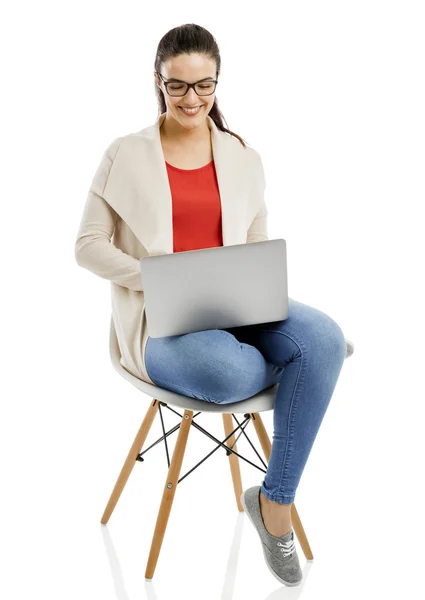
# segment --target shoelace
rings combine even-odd
[[[277,543],[277,546],[282,546],[281,550],[279,551],[283,552],[283,557],[286,557],[294,553],[295,549],[294,539],[292,539],[282,544],[279,540]]]

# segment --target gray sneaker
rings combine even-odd
[[[263,552],[267,566],[276,579],[287,586],[295,586],[300,584],[302,580],[302,572],[294,541],[294,533],[292,529],[281,537],[277,537],[270,534],[265,527],[261,512],[259,495],[261,486],[257,485],[247,489],[242,493],[240,498],[246,514],[256,529],[261,539]]]

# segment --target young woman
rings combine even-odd
[[[329,315],[290,298],[288,319],[278,322],[158,338],[149,338],[144,312],[143,291],[139,261],[141,257],[231,244],[250,243],[267,239],[267,211],[264,201],[265,179],[260,155],[236,134],[225,128],[215,95],[221,64],[218,47],[212,35],[200,26],[189,24],[172,29],[160,40],[154,64],[154,83],[159,105],[159,116],[154,125],[114,140],[105,152],[90,189],[76,244],[76,258],[80,265],[111,281],[113,317],[125,368],[149,383],[205,401],[225,404],[249,398],[262,390],[280,382],[275,401],[273,443],[268,469],[262,484],[243,492],[244,505],[250,516],[261,515],[257,527],[274,548],[265,554],[269,567],[278,580],[291,586],[300,583],[302,576],[293,539],[291,508],[299,481],[337,382],[346,354],[346,341],[339,325]]]

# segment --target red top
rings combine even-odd
[[[165,161],[169,180],[172,198],[173,228],[173,252],[179,252],[219,246],[223,246],[222,233],[221,204],[217,178],[213,161],[199,168],[190,170],[177,168]]]

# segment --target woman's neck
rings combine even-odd
[[[160,128],[160,135],[162,140],[167,142],[167,143],[179,145],[186,145],[201,144],[210,138],[210,131],[207,122],[202,125],[191,129],[187,129],[183,127],[174,119],[166,117],[163,122]]]

